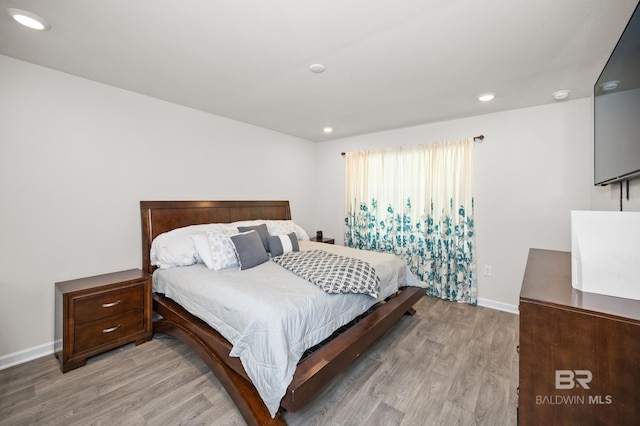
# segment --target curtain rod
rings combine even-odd
[[[484,140],[485,136],[481,134],[481,135],[473,137],[473,141],[476,142],[476,141],[480,141]],[[346,152],[341,152],[341,155],[344,156],[346,155]]]

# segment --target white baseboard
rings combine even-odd
[[[478,298],[478,306],[486,307],[511,313],[519,315],[519,310],[518,306],[513,305],[488,299]]]
[[[45,356],[50,355],[54,353],[54,342],[47,343],[37,346],[2,356],[0,356],[0,370],[1,370],[20,364]]]

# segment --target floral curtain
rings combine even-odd
[[[474,235],[473,162],[473,138],[462,140],[383,150],[351,152],[346,154],[346,190],[345,245],[362,249],[393,253],[405,259],[412,272],[427,285],[427,295],[458,302],[477,304],[477,290]]]

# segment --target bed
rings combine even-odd
[[[397,322],[404,314],[414,314],[412,306],[424,295],[424,289],[417,286],[408,286],[400,289],[382,303],[378,303],[352,325],[341,327],[346,330],[321,345],[294,367],[293,375],[279,404],[280,410],[274,414],[272,404],[268,408],[238,356],[231,356],[234,346],[219,332],[198,316],[194,315],[188,310],[163,292],[154,293],[154,311],[158,314],[154,324],[154,331],[171,335],[179,339],[202,358],[224,387],[248,424],[285,424],[281,410],[294,412],[311,400],[317,392]],[[157,269],[152,263],[152,242],[158,236],[172,230],[201,224],[228,223],[258,219],[273,221],[291,221],[291,215],[288,201],[141,201],[140,206],[142,226],[142,248],[143,270],[153,274]],[[195,274],[208,274],[204,265],[194,265]],[[163,272],[159,270],[154,276],[154,282],[160,283]],[[271,261],[262,268],[281,268]],[[337,246],[331,250],[352,250]]]

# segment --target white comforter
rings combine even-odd
[[[235,267],[214,272],[202,264],[154,271],[154,291],[162,293],[174,300],[194,315],[202,319],[219,332],[233,345],[230,355],[239,357],[244,368],[273,417],[292,378],[298,363],[305,350],[319,343],[328,337],[337,329],[365,311],[374,304],[392,294],[400,287],[408,285],[422,286],[409,271],[403,261],[396,256],[307,241],[300,241],[300,250],[319,249],[346,256],[357,257],[370,263],[376,270],[381,280],[380,296],[377,300],[367,295],[349,294],[345,295],[327,294],[316,286],[302,279],[271,261],[242,272]]]

